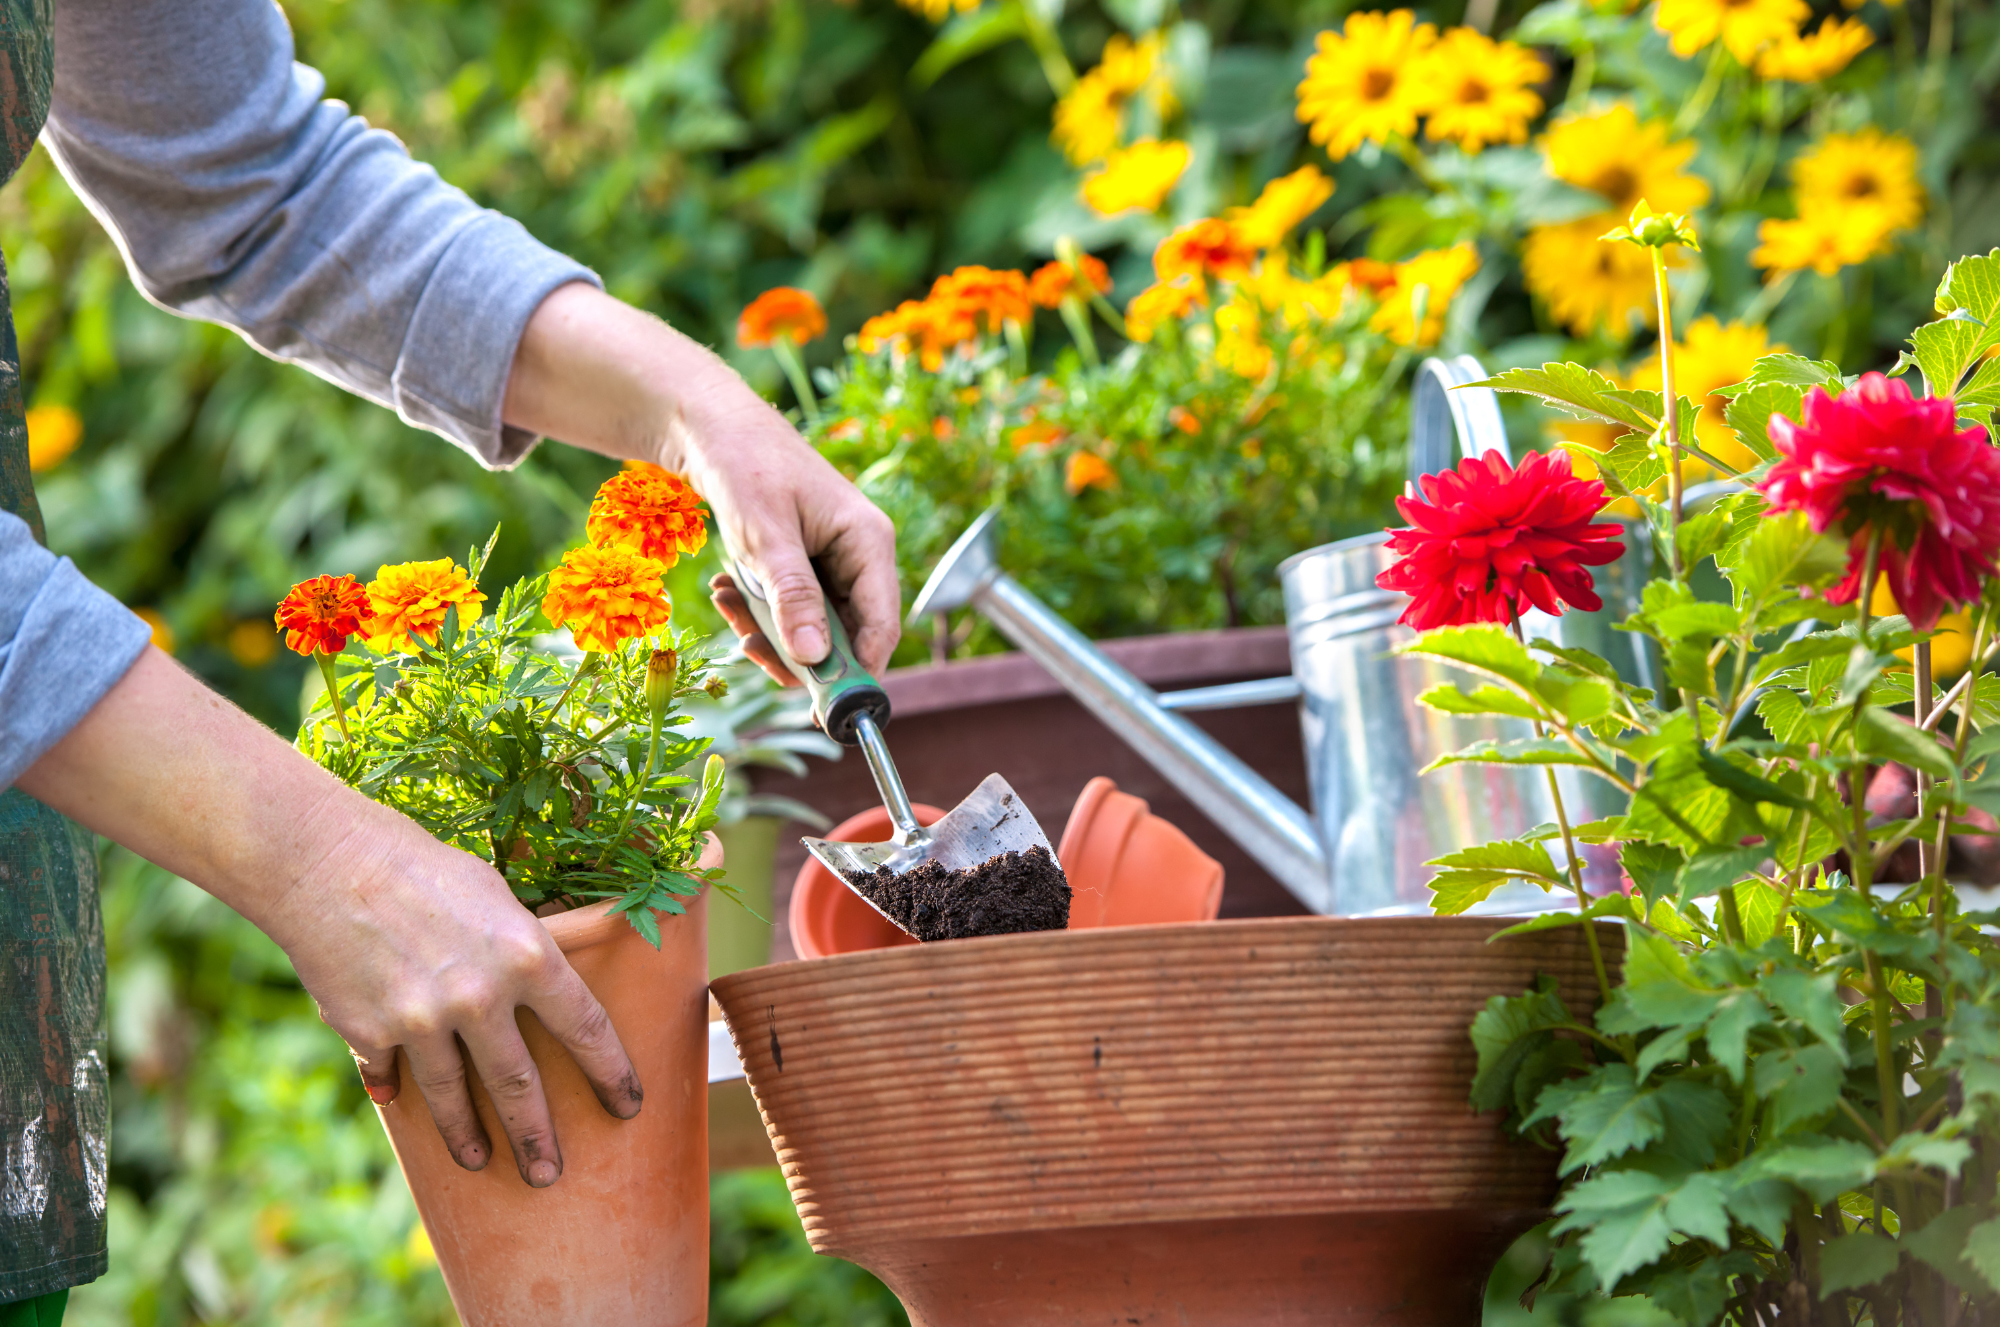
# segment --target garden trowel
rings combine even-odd
[[[861,844],[802,837],[802,843],[815,858],[880,914],[906,931],[854,883],[884,867],[900,876],[933,859],[948,871],[970,871],[998,855],[1041,847],[1054,860],[1054,848],[1025,804],[1000,774],[990,774],[961,802],[933,825],[920,826],[882,733],[890,717],[890,697],[854,656],[845,630],[830,601],[824,605],[832,648],[824,661],[808,666],[793,659],[783,644],[760,579],[732,558],[731,575],[772,648],[809,690],[815,719],[826,734],[844,745],[860,747],[894,828],[889,842]]]

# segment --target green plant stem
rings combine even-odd
[[[1089,324],[1087,308],[1079,298],[1073,294],[1064,296],[1057,309],[1084,364],[1093,369],[1101,367],[1101,359]]]
[[[613,850],[624,841],[637,807],[652,776],[657,759],[660,737],[660,720],[656,715],[652,721],[647,761],[643,775],[635,783],[633,793],[620,821],[618,829],[607,843],[593,866],[593,870],[602,870]]]
[[[1036,56],[1045,78],[1058,99],[1067,94],[1076,84],[1077,76],[1058,35],[1033,4],[1018,0],[1015,5],[1020,15],[1025,38]]]
[[[1685,579],[1676,535],[1682,519],[1683,487],[1682,456],[1674,366],[1674,335],[1670,292],[1663,249],[1654,246],[1650,250],[1654,275],[1659,318],[1659,333],[1662,373],[1663,423],[1669,446],[1668,482],[1669,486],[1669,523],[1668,554],[1671,577],[1678,583]]]
[[[1029,370],[1027,337],[1023,325],[1014,319],[1008,319],[1003,322],[1003,338],[1008,346],[1010,371],[1016,380],[1026,377]]]
[[[1914,123],[1923,124],[1931,123],[1936,117],[1946,84],[1951,52],[1954,41],[1954,0],[1933,0],[1931,12],[1931,27],[1926,56],[1926,63],[1917,99]]]
[[[780,335],[771,340],[771,348],[792,387],[804,418],[809,427],[817,427],[820,421],[817,401],[798,348],[788,336]]]
[[[344,741],[352,741],[351,735],[344,713],[344,708],[335,676],[333,661],[334,655],[315,650],[314,657],[320,668],[337,724]]]
[[[1886,979],[1876,954],[1871,951],[1862,951],[1871,988],[1869,997],[1873,1015],[1872,1033],[1877,1063],[1878,1091],[1881,1097],[1881,1112],[1885,1142],[1893,1142],[1900,1134],[1900,1087],[1895,1077],[1890,1009],[1891,999]]]
[[[1566,109],[1580,108],[1588,97],[1594,82],[1596,55],[1594,45],[1587,42],[1573,53],[1574,61],[1571,80],[1564,103]]]
[[[1745,934],[1734,885],[1726,885],[1718,890],[1718,909],[1723,925],[1724,936],[1732,943],[1739,946],[1745,944]]]
[[[594,652],[586,652],[577,670],[558,697],[551,712],[552,721],[559,716],[564,705],[570,697],[578,683],[587,675],[594,673],[597,666],[598,655]]]
[[[1782,273],[1766,283],[1742,315],[1744,325],[1761,326],[1784,298],[1801,273],[1797,270]]]
[[[1674,121],[1673,130],[1675,135],[1683,135],[1700,122],[1717,95],[1726,66],[1727,53],[1724,43],[1718,40],[1712,45],[1710,58],[1705,69],[1702,81],[1689,101],[1685,103]]]

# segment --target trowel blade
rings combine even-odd
[[[967,870],[1008,851],[1025,851],[1039,844],[1054,857],[1055,850],[1021,798],[1000,775],[989,775],[969,796],[907,845],[893,842],[862,844],[802,838],[809,852],[852,890],[854,877],[869,875],[884,865],[899,875],[933,859],[951,871]],[[860,890],[856,895],[875,906]]]

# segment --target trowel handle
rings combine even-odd
[[[831,646],[828,656],[815,666],[796,661],[788,651],[776,626],[773,610],[760,579],[732,557],[729,571],[764,635],[787,668],[804,683],[812,699],[814,716],[825,733],[846,746],[858,744],[854,718],[863,712],[872,716],[878,726],[885,726],[890,718],[890,701],[884,689],[856,660],[846,630],[830,601],[823,599]]]

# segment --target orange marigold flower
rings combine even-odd
[[[1076,267],[1062,261],[1052,261],[1036,271],[1029,281],[1030,297],[1035,304],[1045,308],[1056,308],[1064,298],[1071,296],[1086,298],[1109,291],[1112,284],[1105,264],[1092,255],[1079,255]]]
[[[741,312],[737,329],[737,338],[741,346],[748,348],[768,346],[779,337],[787,337],[800,347],[824,334],[827,327],[826,315],[818,300],[808,291],[790,287],[776,287],[762,293]]]
[[[1363,257],[1337,267],[1333,271],[1348,284],[1379,298],[1394,290],[1397,283],[1397,270],[1394,264]]]
[[[434,645],[449,608],[456,604],[461,625],[479,618],[486,598],[464,570],[447,558],[380,567],[377,578],[366,586],[371,615],[363,622],[362,632],[372,647],[382,652],[403,646],[413,637]]]
[[[961,267],[937,279],[930,293],[930,300],[956,303],[965,314],[974,318],[983,313],[986,317],[988,331],[998,333],[1005,322],[1026,323],[1034,316],[1027,277],[1017,270],[999,270],[972,265]]]
[[[592,652],[615,652],[624,641],[649,635],[668,623],[672,609],[661,579],[666,565],[629,547],[586,545],[565,552],[560,565],[551,572],[541,612],[553,623],[570,628],[579,649]]]
[[[977,336],[978,328],[973,312],[965,308],[960,301],[931,298],[921,301],[905,301],[894,310],[869,319],[860,330],[858,344],[863,353],[872,353],[888,345],[907,353],[916,349],[925,368],[932,371],[940,369],[945,352]]]
[[[1197,282],[1210,275],[1224,281],[1237,281],[1248,275],[1258,250],[1238,227],[1224,220],[1208,218],[1181,228],[1164,239],[1154,251],[1154,268],[1160,282],[1171,282],[1182,276],[1192,277]]]
[[[354,576],[334,576],[324,575],[295,584],[276,609],[275,624],[286,633],[286,646],[300,655],[337,654],[344,649],[349,637],[362,633],[362,619],[371,611],[367,594]]]
[[[1077,451],[1069,457],[1065,470],[1065,488],[1073,496],[1079,495],[1087,488],[1109,489],[1116,486],[1116,474],[1102,457],[1087,451]]]
[[[1125,314],[1127,336],[1136,341],[1150,343],[1159,325],[1183,317],[1196,305],[1206,303],[1204,294],[1197,286],[1183,279],[1175,282],[1157,284],[1142,291],[1130,301]]]
[[[587,536],[594,545],[628,547],[671,568],[681,555],[698,553],[707,539],[702,499],[681,475],[644,461],[628,461],[626,467],[602,484],[595,495],[587,519]]]
[[[1058,444],[1067,436],[1064,430],[1045,420],[1033,419],[1010,431],[1007,436],[1013,450],[1018,453],[1032,446]]]

